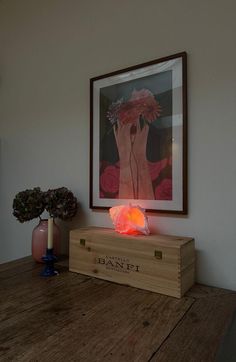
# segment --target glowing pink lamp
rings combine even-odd
[[[139,206],[134,206],[130,205],[125,205],[115,206],[109,209],[109,213],[113,223],[116,231],[122,234],[138,235],[139,234],[149,235],[150,233],[148,225],[148,221],[145,214],[145,210]]]

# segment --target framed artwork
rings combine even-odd
[[[91,122],[90,147],[90,207],[94,209],[107,209],[113,206],[130,203],[134,205],[139,205],[148,211],[187,214],[187,56],[184,52],[93,78],[90,81],[90,102]]]

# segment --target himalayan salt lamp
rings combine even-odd
[[[146,235],[150,234],[147,218],[145,214],[145,210],[139,206],[125,205],[121,205],[119,206],[115,206],[109,209],[109,213],[113,223],[116,231],[122,234],[128,234],[133,235],[142,234]]]

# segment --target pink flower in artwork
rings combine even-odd
[[[136,103],[141,111],[141,113],[145,120],[149,122],[152,122],[161,115],[161,108],[159,104],[150,90],[146,89],[142,89],[138,91],[134,90],[132,93],[130,100]]]
[[[156,187],[155,192],[155,199],[158,200],[172,200],[172,181],[173,180],[165,178],[167,179],[163,179],[160,184]]]
[[[116,167],[112,165],[106,167],[100,177],[100,185],[103,192],[110,193],[116,193],[119,189],[119,169]]]
[[[166,158],[161,160],[157,162],[154,162],[156,163],[150,162],[148,163],[149,169],[150,174],[151,178],[152,181],[158,178],[158,177],[160,173],[168,164],[168,159]]]
[[[161,112],[161,108],[159,104],[150,90],[146,89],[136,90],[134,89],[131,95],[130,99],[125,102],[121,99],[111,104],[107,113],[107,116],[111,123],[114,124],[119,121],[123,124],[131,123],[135,124],[141,115],[142,115],[144,119],[148,122],[152,122],[160,116]]]
[[[120,107],[120,108],[118,116],[120,121],[122,124],[133,123],[133,124],[139,119],[140,113],[139,108],[134,106],[133,102],[129,101],[125,103]]]

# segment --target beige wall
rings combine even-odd
[[[236,196],[236,165],[235,161],[236,147],[236,47],[235,42],[236,24],[235,20],[236,4],[234,0],[219,1],[173,0],[83,0],[0,0],[0,129],[1,133],[0,178],[1,241],[0,250],[0,262],[21,257],[30,254],[31,232],[36,221],[20,225],[11,214],[12,199],[18,191],[39,185],[44,189],[64,185],[72,189],[80,200],[81,206],[80,216],[71,224],[65,225],[66,230],[72,227],[88,224],[111,226],[107,212],[91,212],[88,207],[89,181],[89,78],[178,52],[187,50],[188,56],[189,141],[189,215],[185,217],[150,215],[151,230],[163,233],[192,236],[196,238],[196,245],[198,252],[198,281],[208,284],[236,289],[236,218],[235,214]],[[64,250],[68,246],[64,240]]]

